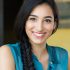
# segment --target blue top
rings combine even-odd
[[[68,70],[68,53],[65,49],[58,47],[49,46],[47,45],[48,46],[47,49],[49,56],[48,70]],[[10,48],[15,62],[16,70],[23,70],[23,65],[21,60],[20,47],[19,43],[14,43],[16,44],[8,44],[9,48]],[[43,69],[42,65],[34,54],[32,54],[32,56],[36,70],[43,70]]]

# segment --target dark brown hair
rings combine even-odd
[[[23,70],[35,70],[33,61],[32,56],[31,45],[29,41],[28,37],[25,31],[25,25],[28,18],[33,9],[37,6],[41,4],[46,3],[50,6],[52,10],[54,15],[54,19],[56,23],[56,27],[54,31],[53,29],[53,33],[57,30],[59,22],[58,13],[56,4],[54,0],[24,0],[24,1],[21,7],[17,16],[17,17],[15,25],[15,30],[17,34],[18,40],[19,38],[21,52],[21,56],[23,65]]]

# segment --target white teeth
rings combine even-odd
[[[37,36],[43,36],[44,34],[33,33]]]

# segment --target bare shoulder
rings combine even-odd
[[[11,57],[12,55],[10,48],[6,45],[4,45],[0,47],[0,55],[3,55],[0,57],[4,57],[7,56]]]
[[[10,51],[10,48],[6,45],[4,45],[0,47],[0,54],[2,52],[6,52]]]
[[[12,56],[10,48],[6,45],[4,45],[0,47],[0,55],[3,55],[1,56],[0,57],[4,57],[8,56],[11,57]]]
[[[15,65],[13,57],[11,51],[9,47],[5,45],[4,45],[0,47],[0,70],[15,70]]]

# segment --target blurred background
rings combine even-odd
[[[17,40],[15,34],[13,30],[14,22],[18,11],[21,5],[23,0],[19,1],[21,0],[0,0],[0,46],[4,44],[11,43],[15,43]],[[60,24],[58,29],[57,32],[50,37],[47,42],[51,45],[59,46],[64,48],[68,50],[69,53],[70,51],[70,0],[55,0],[57,4],[59,11]]]
[[[59,27],[56,33],[51,36],[49,40],[48,38],[48,43],[52,45],[56,45],[64,48],[68,50],[70,54],[70,0],[56,0],[59,12],[59,16],[60,20],[59,23],[60,21],[59,26]]]

